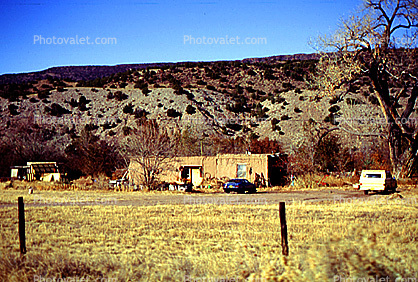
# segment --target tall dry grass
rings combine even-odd
[[[358,182],[358,177],[345,177],[333,175],[329,175],[315,174],[309,173],[304,175],[298,176],[295,178],[294,185],[293,189],[305,189],[310,190],[315,189],[324,189],[328,188],[339,189],[351,189],[353,184]]]
[[[418,252],[418,204],[405,198],[388,197],[383,201],[338,200],[328,203],[292,203],[287,205],[287,215],[289,238],[290,256],[286,258],[281,255],[278,205],[185,205],[129,206],[106,205],[100,206],[69,206],[27,207],[26,214],[27,253],[23,259],[20,255],[17,228],[17,207],[0,208],[0,281],[33,281],[37,278],[79,277],[102,278],[106,281],[194,281],[200,279],[232,279],[256,281],[333,281],[337,278],[363,278],[388,277],[393,280],[397,277],[413,277],[418,267],[416,256]]]

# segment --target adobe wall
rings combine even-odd
[[[249,155],[245,154],[224,154],[226,155],[210,156],[203,156],[181,157],[173,159],[163,171],[160,175],[160,180],[168,182],[174,182],[179,180],[179,172],[178,170],[180,166],[190,166],[194,165],[203,167],[203,178],[236,178],[237,174],[237,164],[246,164],[246,178],[250,181],[254,181],[256,172],[261,175],[261,172],[267,180],[268,176],[268,154],[253,154]],[[131,161],[129,168],[131,176],[131,178],[135,183],[139,183],[140,174],[140,164]]]
[[[267,154],[250,154],[252,155],[242,154],[238,155],[232,154],[228,154],[226,155],[219,155],[217,158],[217,170],[216,174],[217,178],[227,177],[228,178],[236,178],[237,174],[237,164],[246,164],[246,177],[250,182],[255,180],[255,173],[263,174],[266,179],[268,176],[268,171]]]
[[[202,158],[204,157],[198,156],[194,156],[192,157],[180,157],[172,159],[168,164],[163,167],[162,166],[163,172],[159,175],[159,179],[166,182],[174,182],[179,180],[179,170],[180,166],[191,165],[202,166]],[[139,183],[142,171],[141,172],[141,167],[139,163],[131,161],[129,167],[130,175],[130,179],[132,179],[134,183]]]
[[[41,176],[41,181],[48,182],[56,181],[60,181],[61,180],[60,173],[46,173]]]
[[[217,157],[215,156],[204,156],[203,158],[202,156],[203,171],[203,175],[205,179],[216,178],[217,176]]]

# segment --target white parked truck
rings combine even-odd
[[[387,192],[392,191],[392,192],[396,191],[397,186],[397,182],[395,178],[391,174],[389,171],[381,170],[363,170],[360,177],[359,184],[359,190],[363,191],[367,195],[371,191],[383,191]]]

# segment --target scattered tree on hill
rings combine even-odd
[[[55,103],[52,103],[50,107],[49,106],[45,106],[45,112],[48,113],[53,116],[60,117],[65,114],[69,114],[72,112],[63,107],[59,104]]]
[[[168,109],[167,112],[167,116],[170,117],[174,117],[174,118],[182,115],[182,114],[178,112],[174,109]]]
[[[234,131],[240,131],[243,127],[242,125],[233,121],[232,121],[225,123],[225,127],[230,129]]]
[[[90,103],[90,99],[89,101],[83,94],[82,96],[80,96],[77,104],[80,111],[85,111],[89,108],[87,108],[87,104]]]
[[[134,88],[137,88],[142,89],[146,87],[148,87],[147,81],[146,83],[145,81],[141,79],[142,80],[139,80],[135,83]]]
[[[196,108],[191,105],[188,105],[185,110],[187,114],[191,115],[195,113],[196,113]]]
[[[16,105],[14,104],[10,104],[8,105],[9,113],[12,115],[19,115],[19,112],[17,110],[20,108]]]
[[[127,114],[133,114],[134,112],[134,108],[133,110],[134,106],[131,104],[133,103],[128,103],[130,104],[126,104],[123,109],[123,112]]]
[[[150,90],[149,90],[147,86],[145,88],[144,86],[141,90],[144,96],[148,96],[148,94],[152,91]]]
[[[127,95],[121,91],[116,91],[113,95],[114,98],[118,101],[122,101],[128,98],[128,95]]]

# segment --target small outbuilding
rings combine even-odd
[[[37,180],[49,182],[56,181],[61,181],[61,176],[56,162],[27,162],[27,166],[15,166],[11,167],[11,179],[19,179],[31,181]]]

